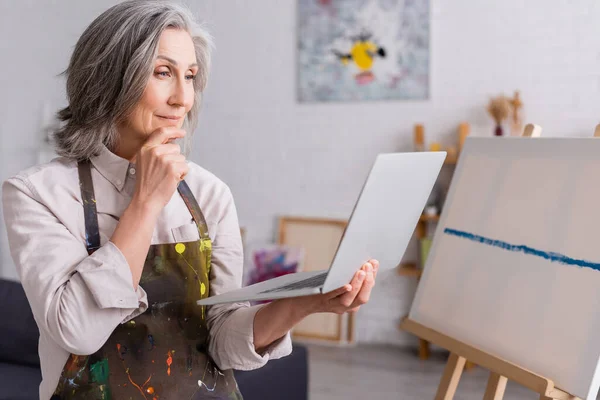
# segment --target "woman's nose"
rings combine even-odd
[[[188,96],[187,89],[184,82],[179,82],[179,81],[174,84],[171,95],[169,99],[169,105],[184,107],[186,108],[190,105],[188,104],[190,100],[188,98],[193,96]],[[188,89],[193,90],[194,89]]]

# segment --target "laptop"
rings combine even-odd
[[[210,305],[235,302],[268,300],[309,295],[329,292],[348,284],[362,265],[370,259],[376,259],[380,262],[379,270],[396,268],[399,264],[436,181],[446,156],[446,152],[430,152],[391,153],[378,155],[364,184],[329,269],[321,271],[308,271],[289,274],[197,301],[197,305]]]

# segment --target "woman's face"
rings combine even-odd
[[[170,126],[181,128],[184,118],[193,105],[195,96],[194,87],[194,80],[198,70],[193,42],[189,34],[185,30],[171,29],[165,29],[161,35],[159,40],[157,56],[154,63],[154,68],[142,97],[126,120],[119,126],[120,138],[126,142],[137,142],[144,141],[152,132],[161,127]]]

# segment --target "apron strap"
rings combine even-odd
[[[210,238],[209,237],[207,225],[205,218],[195,197],[191,191],[184,179],[178,184],[178,191],[184,201],[196,224],[198,228],[200,234],[200,238],[205,240]]]
[[[86,247],[89,255],[95,252],[100,246],[100,237],[95,197],[92,177],[91,172],[91,162],[88,160],[78,161],[78,169],[81,193],[84,211]]]

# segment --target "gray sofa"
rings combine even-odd
[[[37,349],[39,333],[22,287],[19,283],[0,279],[0,400],[29,400],[38,399],[38,389],[41,378]],[[263,368],[251,371],[234,371],[237,381],[245,400],[308,400],[308,378],[307,351],[305,347],[295,344],[291,355],[282,359],[269,361]]]

